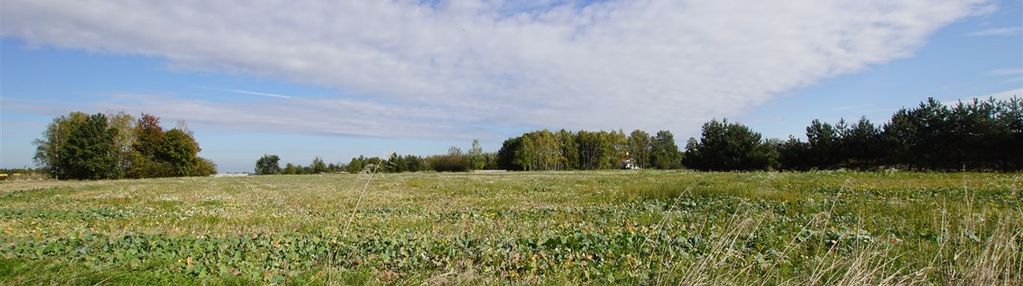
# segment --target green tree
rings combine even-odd
[[[536,170],[535,160],[536,156],[535,148],[536,144],[533,142],[533,138],[529,136],[523,135],[517,150],[516,150],[513,161],[515,165],[520,166],[522,170],[528,171],[532,170]]]
[[[193,175],[198,176],[207,176],[212,175],[217,173],[216,164],[212,161],[208,159],[199,157],[197,161],[197,165],[194,171]]]
[[[614,148],[609,137],[612,137],[606,132],[591,132],[582,130],[577,133],[577,138],[579,153],[580,169],[586,170],[603,169],[611,168],[609,164],[613,162],[615,156],[614,152]]]
[[[428,164],[432,170],[439,172],[464,172],[470,170],[470,163],[468,158],[458,146],[451,146],[446,155],[439,155],[427,157]]]
[[[565,161],[562,156],[562,151],[559,145],[559,142],[553,133],[545,129],[540,131],[532,132],[523,135],[530,140],[524,141],[530,145],[526,148],[532,151],[523,159],[530,165],[529,170],[556,170],[564,168],[561,163]]]
[[[631,132],[628,139],[628,155],[636,166],[640,168],[647,168],[651,166],[650,162],[652,154],[652,149],[653,145],[651,141],[651,136],[646,132],[638,129]]]
[[[714,120],[704,124],[700,140],[691,139],[687,145],[684,160],[686,167],[702,170],[738,171],[761,170],[770,168],[776,160],[777,153],[771,145],[761,139],[761,135],[738,123],[731,123],[726,120],[719,121]]]
[[[283,174],[294,175],[300,174],[301,172],[301,167],[289,162],[282,171]]]
[[[182,130],[176,128],[164,133],[162,137],[161,144],[157,150],[156,156],[157,160],[170,163],[174,170],[174,176],[191,176],[202,175],[198,168],[199,162],[197,155],[201,150],[198,144],[191,135]]]
[[[881,157],[883,151],[882,146],[882,137],[880,129],[864,117],[846,129],[842,129],[841,140],[841,145],[843,150],[842,154],[845,158],[842,159],[847,166],[857,168],[867,168],[874,165]]]
[[[148,157],[154,157],[162,143],[164,132],[160,125],[160,118],[153,115],[143,113],[136,124],[136,138],[133,148],[143,156]]]
[[[657,132],[651,143],[650,164],[653,167],[660,169],[676,169],[681,168],[681,164],[682,154],[676,144],[672,132],[665,130]]]
[[[607,157],[605,157],[606,163],[601,169],[618,169],[623,167],[623,162],[629,158],[628,153],[628,138],[622,130],[618,130],[605,133],[603,147],[607,148]]]
[[[106,116],[102,114],[95,114],[87,117],[84,122],[68,126],[71,130],[65,143],[61,145],[57,151],[55,166],[64,177],[70,179],[105,179],[116,178],[118,168],[115,148],[113,138],[115,130],[110,128]]]
[[[131,167],[133,153],[137,152],[133,148],[136,138],[135,118],[129,114],[122,112],[108,115],[109,125],[114,131],[113,141],[115,148],[115,155],[118,165],[118,177],[123,177]]]
[[[913,152],[919,149],[921,138],[917,137],[917,125],[914,121],[915,114],[910,113],[909,109],[903,108],[893,114],[889,122],[884,125],[882,133],[883,146],[885,151],[883,156],[887,164],[895,166],[901,166],[912,169],[916,162],[913,161],[918,157]]]
[[[66,170],[61,167],[57,162],[59,149],[64,146],[70,136],[71,132],[83,124],[88,119],[89,115],[81,112],[71,112],[70,114],[56,118],[49,124],[43,134],[42,138],[36,139],[32,142],[36,145],[36,151],[34,155],[34,160],[36,164],[47,170],[53,178],[62,179],[66,174]]]
[[[135,139],[132,145],[133,150],[130,154],[130,166],[126,173],[128,177],[133,178],[165,177],[178,176],[178,171],[171,162],[158,158],[157,154],[163,143],[164,132],[161,126],[159,117],[152,115],[143,113],[135,124],[134,133]]]
[[[562,161],[560,164],[563,167],[560,169],[570,170],[579,169],[579,152],[578,145],[575,134],[569,131],[562,129],[556,133],[558,144],[560,148],[560,157]]]
[[[276,155],[266,154],[256,161],[255,173],[258,175],[267,175],[278,174],[281,172],[281,168],[279,164],[280,158]]]
[[[524,166],[520,164],[516,157],[522,144],[522,136],[506,139],[503,143],[497,154],[497,164],[500,169],[513,171],[524,170]]]
[[[471,146],[469,152],[470,168],[473,170],[480,170],[484,169],[486,162],[483,151],[478,139],[474,139]]]
[[[776,148],[779,154],[778,160],[779,168],[787,170],[795,170],[804,171],[809,169],[815,167],[811,158],[812,154],[808,143],[800,141],[800,140],[790,136],[788,140],[778,142]]]
[[[315,174],[321,174],[326,172],[327,170],[327,166],[321,158],[317,157],[315,157],[309,167],[310,171],[310,173]]]
[[[1023,148],[1018,148],[1023,145],[1023,99],[1018,97],[1014,97],[998,103],[996,119],[998,123],[998,131],[994,133],[996,137],[994,147],[988,150],[988,158],[996,158],[994,160],[1002,170],[1019,170],[1023,169]]]
[[[360,173],[365,168],[367,163],[365,157],[360,155],[360,156],[356,158],[354,156],[352,159],[346,167],[346,171],[350,173]]]
[[[489,152],[491,153],[484,153],[485,163],[484,169],[487,170],[495,170],[499,169],[498,164],[498,158],[497,153]]]
[[[409,170],[413,172],[422,171],[428,171],[429,169],[428,165],[422,157],[411,155],[406,155],[406,161],[409,162]]]
[[[840,150],[842,141],[839,132],[835,127],[828,123],[814,119],[806,129],[806,135],[808,139],[809,148],[812,160],[814,160],[813,164],[822,168],[833,168],[837,166],[840,158],[842,157]]]
[[[919,168],[924,169],[938,168],[947,169],[958,169],[958,166],[948,164],[945,157],[950,150],[944,145],[947,133],[950,129],[948,117],[948,109],[940,102],[930,97],[926,102],[921,103],[918,107],[911,109],[902,109],[895,113],[885,128],[883,137],[886,145],[886,149],[890,152],[889,161],[894,164],[906,166],[911,169]]]
[[[398,173],[406,171],[406,164],[403,157],[395,152],[388,156],[388,159],[384,162],[382,171],[390,173]]]

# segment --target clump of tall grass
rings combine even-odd
[[[767,255],[744,248],[763,231],[764,223],[777,215],[769,211],[738,210],[726,219],[706,251],[687,259],[668,259],[662,244],[670,243],[653,238],[646,241],[654,251],[653,264],[648,268],[652,284],[712,285],[927,285],[935,283],[961,285],[1023,285],[1023,212],[1018,209],[993,213],[974,207],[975,198],[964,185],[965,198],[950,205],[946,202],[932,213],[939,234],[934,243],[915,241],[916,245],[906,245],[904,240],[894,236],[876,237],[864,231],[862,220],[871,217],[871,213],[858,213],[861,222],[854,227],[863,233],[847,233],[835,238],[809,239],[799,237],[804,233],[823,233],[829,231],[836,211],[835,205],[842,193],[853,192],[844,188],[834,195],[831,207],[816,214],[778,251],[769,251]],[[656,233],[666,228],[675,205],[693,193],[684,188],[677,196],[653,228]],[[782,260],[797,261],[798,267],[782,267]]]

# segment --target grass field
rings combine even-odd
[[[982,173],[869,173],[843,172],[797,173],[621,172],[587,172],[412,174],[340,175],[183,178],[84,182],[12,181],[0,183],[0,281],[4,284],[393,284],[847,284],[1023,284],[1023,175]]]

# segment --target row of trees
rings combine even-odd
[[[654,137],[641,130],[636,130],[627,135],[622,131],[582,131],[574,132],[563,130],[556,132],[542,130],[528,133],[506,140],[497,154],[497,164],[500,169],[511,170],[585,170],[622,168],[624,164],[630,163],[640,168],[672,169],[681,167],[681,156],[670,131],[660,131]]]
[[[393,173],[426,171],[449,172],[461,172],[488,169],[497,169],[497,156],[493,153],[484,153],[478,140],[474,140],[469,152],[465,153],[459,148],[454,146],[449,149],[447,154],[426,156],[404,155],[393,153],[386,159],[362,156],[352,158],[347,164],[326,164],[317,156],[309,166],[304,166],[288,163],[284,168],[280,167],[280,156],[267,154],[256,161],[255,173],[259,175],[284,174],[307,174],[338,173],[342,172],[355,173],[366,171],[371,171]]]
[[[261,175],[278,174],[291,174],[289,175],[304,174],[337,173],[345,169],[345,165],[335,164],[327,164],[320,157],[315,157],[309,166],[302,166],[288,162],[283,168],[279,165],[280,161],[279,156],[267,154],[256,161],[255,174]]]
[[[742,171],[766,169],[772,168],[776,163],[777,153],[770,141],[762,140],[762,136],[743,125],[725,120],[719,121],[713,120],[703,125],[700,139],[691,138],[687,143],[683,163],[687,168],[703,170],[738,170]]]
[[[37,148],[34,158],[37,164],[48,170],[51,176],[60,179],[106,179],[186,176],[201,176],[216,173],[216,167],[211,161],[197,156],[201,149],[190,132],[183,128],[176,128],[165,131],[160,125],[159,118],[152,115],[144,114],[136,120],[133,116],[123,113],[108,115],[100,113],[90,115],[80,112],[73,112],[67,115],[55,118],[43,133],[43,137],[33,141]]]
[[[604,132],[535,131],[506,140],[497,155],[498,167],[507,170],[581,170],[621,168],[625,161],[641,168],[673,169],[682,167],[700,170],[741,171],[779,169],[783,170],[899,168],[917,170],[1023,170],[1023,106],[1020,99],[995,100],[960,102],[950,106],[931,98],[913,108],[904,108],[893,114],[889,123],[877,125],[864,118],[851,124],[841,120],[833,124],[814,119],[806,129],[806,141],[792,137],[787,140],[769,139],[741,124],[724,120],[713,120],[704,124],[699,139],[690,137],[683,152],[678,151],[671,133],[663,130],[652,137],[639,129],[626,136],[622,131]]]
[[[744,125],[726,120],[713,120],[704,124],[699,138],[690,138],[682,153],[669,131],[661,131],[652,136],[639,129],[626,135],[623,131],[534,131],[506,140],[497,153],[484,153],[477,140],[467,154],[453,146],[446,155],[422,156],[392,154],[388,159],[359,157],[346,164],[326,165],[317,158],[309,168],[290,164],[285,169],[260,167],[266,157],[257,162],[257,173],[264,174],[286,173],[359,172],[372,165],[385,172],[444,171],[464,171],[490,169],[517,170],[586,170],[623,168],[627,165],[643,168],[671,169],[686,168],[701,170],[734,171],[766,170],[861,169],[899,168],[917,170],[1023,170],[1023,103],[1018,99],[960,102],[950,106],[931,98],[913,108],[904,108],[893,114],[889,122],[879,125],[863,118],[851,124],[841,120],[833,124],[814,119],[806,129],[806,141],[792,137],[787,140],[768,139]],[[274,167],[279,159],[272,155]]]
[[[843,120],[833,124],[814,119],[806,129],[806,141],[790,137],[787,141],[763,140],[759,134],[740,124],[717,120],[704,124],[700,140],[692,139],[687,144],[684,163],[686,167],[703,170],[758,170],[769,169],[800,170],[845,168],[859,169],[899,168],[917,170],[1023,170],[1023,106],[1020,99],[996,100],[961,102],[949,106],[932,98],[913,108],[903,108],[896,112],[886,124],[876,125],[863,117],[852,125]]]
[[[1019,98],[980,101],[960,102],[950,106],[942,103],[932,98],[913,108],[903,108],[896,112],[886,124],[876,125],[863,118],[851,125],[842,120],[833,125],[815,120],[807,128],[807,143],[792,138],[779,144],[780,157],[779,162],[782,168],[795,170],[844,168],[867,169],[885,166],[919,170],[1023,170],[1023,104]]]

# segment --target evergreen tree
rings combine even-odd
[[[858,122],[847,129],[843,129],[841,145],[843,150],[845,165],[856,168],[867,168],[875,165],[882,155],[882,139],[881,130],[863,116]]]
[[[776,148],[779,154],[778,163],[780,169],[791,170],[805,171],[810,169],[816,167],[812,158],[813,154],[808,143],[799,140],[790,136],[787,141],[779,142],[778,143]]]
[[[684,161],[686,166],[693,169],[730,171],[735,170],[744,171],[769,169],[774,163],[776,159],[776,152],[770,144],[761,140],[761,135],[740,124],[730,123],[726,120],[721,121],[713,120],[703,125],[702,135],[700,140],[691,139],[687,145]]]
[[[810,159],[814,160],[813,165],[826,169],[836,168],[840,152],[841,143],[841,139],[838,132],[835,127],[828,123],[814,119],[806,129],[806,135],[808,139],[809,149],[811,155]]]
[[[988,150],[986,158],[993,158],[994,163],[999,169],[1006,170],[1023,170],[1023,148],[1019,148],[1023,145],[1023,99],[1014,97],[1007,100],[1001,101],[998,104],[996,119],[998,127],[998,131],[994,133],[996,137],[994,147]]]
[[[360,154],[360,156],[356,158],[352,158],[352,159],[347,166],[346,171],[350,173],[359,173],[364,170],[366,164],[366,160],[363,155],[362,157]]]

